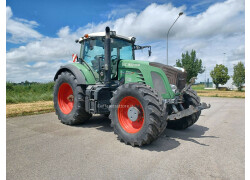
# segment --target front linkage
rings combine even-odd
[[[168,100],[164,100],[164,102],[165,104],[170,106],[171,110],[169,115],[167,119],[168,120],[172,121],[184,118],[192,115],[193,114],[197,114],[197,112],[200,116],[200,112],[201,110],[210,108],[211,106],[209,103],[208,105],[205,103],[200,103],[200,98],[198,97],[196,92],[191,89],[191,87],[195,82],[196,77],[192,77],[190,81],[190,84],[186,85],[186,87],[181,91],[180,95],[175,97],[175,99]],[[190,102],[189,102],[185,104],[185,101],[192,101]],[[188,98],[184,98],[187,97],[188,95]]]

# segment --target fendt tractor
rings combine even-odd
[[[184,69],[170,66],[155,62],[151,62],[135,60],[135,51],[144,48],[148,48],[149,57],[151,54],[151,46],[143,46],[135,45],[135,38],[118,35],[107,26],[105,32],[86,34],[75,42],[81,45],[79,57],[73,53],[73,63],[60,67],[54,78],[55,82],[54,93],[54,106],[59,119],[63,123],[69,125],[74,125],[85,122],[91,118],[93,114],[103,114],[111,119],[111,125],[115,133],[120,141],[133,146],[141,146],[145,144],[149,144],[160,136],[166,128],[180,130],[185,129],[193,125],[198,119],[202,110],[211,107],[205,103],[200,103],[200,99],[197,94],[191,87],[195,80],[193,77],[189,83],[186,82],[187,74]]]

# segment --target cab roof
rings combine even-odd
[[[86,34],[84,36],[79,39],[79,43],[80,42],[91,37],[104,37],[106,35],[105,32],[98,32],[94,33]],[[123,39],[129,41],[135,41],[135,37],[128,37],[120,35],[117,35],[115,31],[110,31],[111,38],[112,37],[117,37],[121,39]]]

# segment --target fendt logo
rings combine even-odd
[[[126,63],[121,64],[124,66],[135,67],[139,67],[140,65],[140,64]]]

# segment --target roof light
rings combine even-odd
[[[90,36],[87,34],[85,34],[84,37],[87,38]]]

